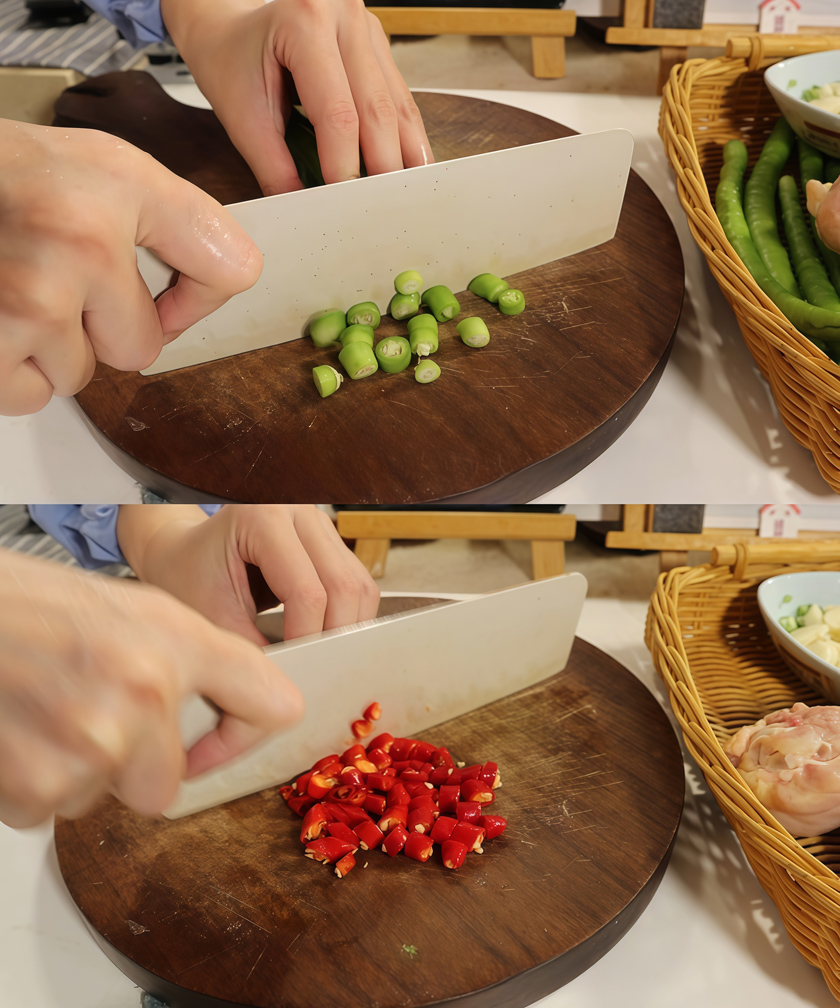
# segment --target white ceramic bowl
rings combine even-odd
[[[779,108],[796,134],[824,153],[840,158],[840,115],[816,107],[802,99],[802,93],[811,87],[840,81],[840,49],[807,54],[780,61],[767,68],[764,75],[764,80]]]
[[[783,657],[790,658],[789,666],[811,686],[836,704],[840,704],[840,669],[820,658],[799,642],[779,624],[780,617],[795,615],[799,605],[816,604],[822,607],[840,604],[840,571],[814,571],[785,574],[769,578],[759,585],[757,593],[759,608],[773,640]]]

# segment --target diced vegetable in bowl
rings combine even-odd
[[[760,583],[757,595],[760,610],[775,644],[791,669],[801,676],[807,683],[834,703],[840,703],[840,571],[810,571],[780,575]]]

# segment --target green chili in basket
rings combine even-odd
[[[800,192],[795,179],[790,175],[783,175],[779,181],[779,195],[783,226],[793,267],[806,300],[810,303],[840,313],[840,301],[811,237],[801,203]]]
[[[806,192],[808,181],[813,180],[821,182],[829,180],[824,166],[822,153],[800,138],[797,138],[800,174],[801,191]],[[813,239],[835,291],[840,295],[840,255],[827,247],[821,239],[817,230],[815,219],[812,215],[807,214],[810,222]]]

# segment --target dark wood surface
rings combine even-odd
[[[681,813],[684,786],[681,754],[668,720],[654,698],[630,672],[591,645],[577,639],[567,668],[549,681],[423,733],[468,763],[496,759],[504,779],[493,808],[508,818],[509,828],[456,871],[445,869],[437,855],[425,865],[377,851],[359,855],[358,866],[341,881],[325,866],[304,858],[298,837],[300,822],[271,789],[175,822],[143,818],[108,799],[79,821],[57,821],[54,841],[66,885],[102,949],[136,984],[177,1008],[277,1008],[398,1008],[457,1001],[462,1008],[511,1008],[528,1005],[571,980],[604,955],[637,919],[655,891],[666,867]]]
[[[411,370],[348,383],[326,401],[316,396],[310,369],[327,358],[307,338],[149,378],[99,365],[94,380],[76,397],[107,452],[137,480],[172,501],[376,503],[460,502],[473,504],[526,502],[567,480],[611,445],[646,403],[665,366],[680,312],[684,288],[682,257],[675,232],[660,202],[635,173],[631,173],[617,235],[605,245],[508,278],[525,293],[528,309],[518,317],[491,316],[492,343],[480,351],[464,347],[451,324],[443,327],[437,360],[444,374],[435,384],[419,386]],[[103,77],[66,91],[57,104],[59,124],[99,127],[123,136],[225,202],[253,197],[255,182],[211,113],[182,106],[169,98],[147,74],[133,73]],[[438,161],[572,134],[568,128],[520,109],[461,96],[418,93],[417,97]],[[468,293],[459,296],[464,314],[487,314],[487,304]],[[403,331],[403,325],[388,318],[378,332],[383,336]]]

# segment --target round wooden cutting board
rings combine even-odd
[[[548,994],[590,967],[622,937],[647,905],[664,874],[680,818],[684,789],[682,758],[671,725],[655,699],[628,670],[592,646],[577,639],[568,666],[550,680],[423,733],[468,763],[496,760],[503,778],[493,809],[508,818],[509,828],[456,871],[444,868],[438,852],[425,864],[375,851],[359,853],[357,867],[341,880],[328,867],[305,858],[298,837],[301,822],[271,789],[177,821],[145,819],[108,799],[79,821],[58,820],[54,835],[61,870],[69,891],[102,949],[133,981],[174,1008],[417,1008],[455,1001],[465,1008],[519,1008]]]
[[[93,381],[76,397],[107,452],[140,483],[172,501],[300,502],[391,504],[443,501],[481,504],[526,502],[555,487],[590,463],[617,439],[647,401],[664,368],[679,317],[684,289],[683,261],[675,231],[661,203],[635,173],[631,173],[616,237],[603,245],[507,279],[525,293],[528,308],[520,316],[494,318],[492,343],[480,352],[462,345],[452,325],[443,327],[437,359],[444,374],[433,385],[414,382],[413,370],[349,383],[323,401],[312,384],[311,367],[326,360],[307,338],[156,376],[123,373],[99,364]],[[57,124],[103,128],[134,143],[226,203],[259,196],[255,181],[211,112],[175,103],[146,73],[121,73],[87,81],[65,92],[57,104]],[[574,131],[521,109],[462,96],[418,93],[417,98],[438,161],[570,135]],[[458,294],[464,314],[486,314],[487,304],[468,293]],[[402,332],[405,326],[388,318],[378,332],[383,336]]]

